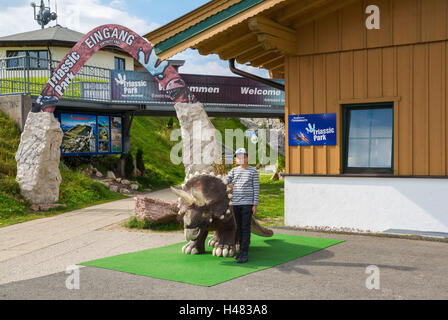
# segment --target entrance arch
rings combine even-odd
[[[75,45],[66,55],[61,61],[45,85],[40,95],[33,105],[32,112],[53,112],[57,103],[74,78],[77,73],[92,55],[99,50],[107,46],[115,46],[123,49],[144,66],[158,82],[175,103],[179,102],[190,103],[197,102],[195,97],[190,92],[184,81],[173,67],[166,61],[161,61],[156,55],[153,46],[145,39],[133,31],[123,26],[115,24],[107,24],[95,28],[88,33],[80,40]]]

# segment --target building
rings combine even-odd
[[[56,26],[2,37],[0,37],[0,58],[5,57],[12,57],[25,55],[35,59],[30,59],[31,67],[39,69],[48,69],[48,63],[44,60],[52,60],[61,61],[66,54],[85,34],[57,25]],[[88,64],[92,66],[108,69],[130,70],[134,70],[134,59],[124,51],[113,47],[107,47],[96,54],[89,60]],[[13,66],[19,60],[11,60],[9,63]]]
[[[335,114],[335,145],[309,145],[286,141],[285,207],[285,225],[340,230],[357,230],[377,232],[448,232],[448,214],[445,198],[448,193],[448,84],[448,0],[328,0],[324,1],[288,0],[213,0],[201,7],[146,35],[160,57],[165,59],[187,48],[196,48],[200,54],[218,54],[224,60],[234,59],[238,62],[268,69],[273,77],[285,79],[286,87],[285,121],[289,131],[293,126],[289,116]]]

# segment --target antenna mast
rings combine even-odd
[[[34,18],[41,27],[43,29],[50,21],[55,20],[57,19],[57,15],[55,12],[51,12],[51,8],[50,7],[46,7],[43,0],[41,0],[40,6],[37,6],[35,2],[32,2],[31,5],[33,7],[34,11]],[[36,6],[39,10],[36,14]]]

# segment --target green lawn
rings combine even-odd
[[[284,180],[270,180],[270,175],[264,174],[260,174],[260,195],[259,202],[258,211],[255,217],[258,220],[265,226],[280,226],[284,225]]]
[[[176,117],[172,117],[173,121],[173,128],[168,128],[170,117],[160,117],[138,116],[134,118],[131,129],[131,152],[135,158],[138,149],[143,150],[143,159],[145,166],[147,177],[136,179],[145,187],[153,189],[157,189],[164,188],[181,183],[184,179],[185,174],[183,164],[173,164],[170,159],[170,149],[180,141],[170,141],[170,136],[173,129],[179,128],[179,124]]]

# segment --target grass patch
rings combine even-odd
[[[173,164],[170,158],[170,154],[172,147],[176,145],[180,141],[170,141],[170,136],[173,129],[179,128],[179,123],[176,117],[154,117],[140,116],[134,118],[131,129],[131,153],[135,156],[139,148],[143,151],[143,161],[145,165],[146,172],[146,176],[137,178],[136,179],[144,188],[159,189],[179,184],[183,181],[185,176],[183,164]],[[172,129],[169,125],[170,119],[172,119]]]
[[[103,203],[126,198],[126,197],[118,193],[113,192],[108,189],[102,184],[86,177],[78,172],[61,168],[62,182],[60,188],[60,198],[59,203],[63,203],[68,206],[63,210],[59,209],[59,211],[69,211],[78,209],[89,206],[93,204]]]
[[[265,226],[284,226],[284,180],[270,180],[270,175],[266,174],[260,174],[260,189],[259,204],[257,213],[254,217],[258,220]]]
[[[178,222],[172,222],[161,224],[155,224],[148,221],[147,220],[139,221],[134,217],[131,217],[129,220],[124,223],[124,226],[128,228],[135,229],[141,229],[157,231],[172,231],[183,230],[183,224],[182,224]]]

